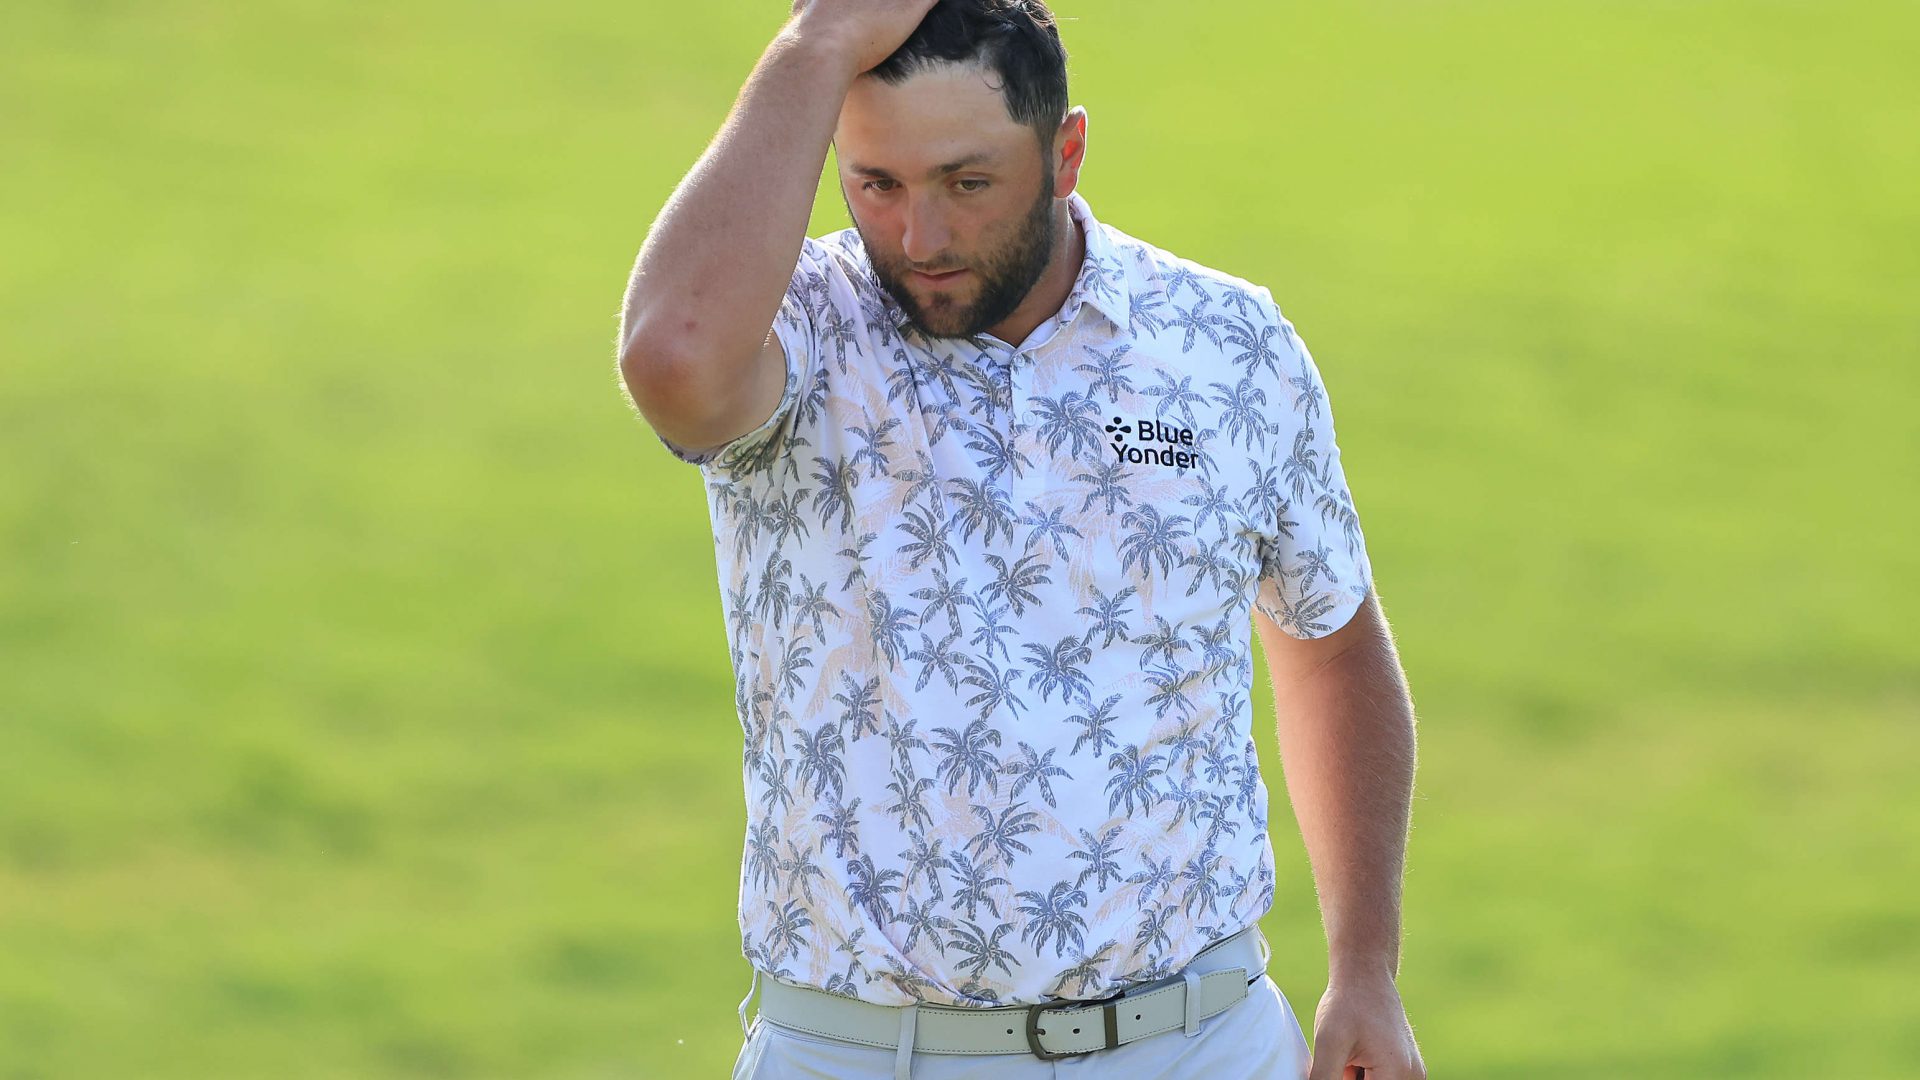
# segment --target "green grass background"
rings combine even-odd
[[[740,1043],[733,1009],[747,982],[733,919],[743,806],[718,592],[699,474],[667,457],[621,396],[611,355],[620,292],[644,229],[719,122],[785,4],[125,3],[39,0],[0,18],[0,1078],[671,1077],[724,1074]],[[1157,244],[1269,285],[1329,378],[1347,469],[1422,721],[1401,990],[1436,1078],[1909,1077],[1920,1074],[1920,557],[1920,74],[1920,8],[1899,2],[1060,2],[1076,100],[1091,112],[1085,191],[1100,217]],[[1277,770],[1263,673],[1257,725],[1275,795],[1274,978],[1309,1021],[1326,973],[1316,902]],[[815,231],[845,224],[827,187]]]

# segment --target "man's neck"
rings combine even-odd
[[[995,337],[1017,348],[1037,327],[1060,311],[1078,279],[1084,260],[1085,243],[1083,227],[1065,202],[1061,201],[1056,210],[1065,220],[1065,227],[1055,229],[1060,239],[1042,276],[1019,306],[1007,319],[987,331]]]

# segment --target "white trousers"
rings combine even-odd
[[[1271,979],[1263,975],[1234,1007],[1200,1022],[1199,1030],[1191,1036],[1178,1029],[1086,1055],[1045,1062],[1029,1054],[959,1055],[914,1052],[911,1063],[912,1080],[1186,1080],[1305,1080],[1310,1054],[1304,1034],[1286,998]],[[780,1027],[756,1015],[736,1061],[732,1080],[890,1080],[895,1076],[896,1050],[855,1045]]]

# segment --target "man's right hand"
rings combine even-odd
[[[855,74],[863,73],[882,63],[909,38],[938,0],[794,0],[790,26],[803,40],[820,42],[846,60]]]

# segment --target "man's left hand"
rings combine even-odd
[[[1356,982],[1337,982],[1330,985],[1318,1004],[1314,1028],[1314,1044],[1308,1080],[1426,1080],[1427,1073],[1396,987],[1391,979],[1383,976]]]

